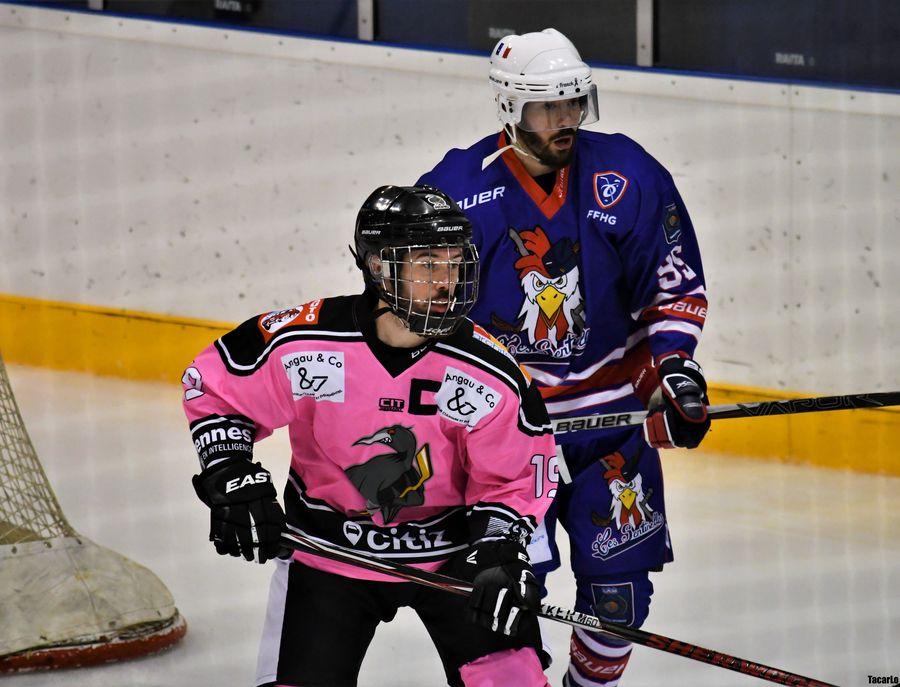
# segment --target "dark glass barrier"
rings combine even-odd
[[[360,25],[366,25],[376,41],[487,54],[499,38],[511,32],[521,33],[553,26],[569,36],[587,61],[599,64],[635,66],[637,59],[637,18],[640,5],[652,10],[652,54],[647,52],[646,63],[658,68],[789,81],[806,81],[900,89],[900,0],[650,0],[548,0],[370,0],[358,4],[357,0],[104,0],[102,9],[112,12],[352,39],[359,37]],[[19,3],[86,10],[88,0]]]

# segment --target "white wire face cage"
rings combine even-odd
[[[404,322],[411,332],[424,336],[444,336],[453,332],[465,318],[477,300],[480,265],[477,249],[470,241],[448,244],[427,244],[385,247],[380,250],[381,274],[372,274],[381,296],[388,304],[392,312]]]

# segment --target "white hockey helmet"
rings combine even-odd
[[[539,32],[505,36],[499,41],[491,54],[489,79],[496,96],[499,118],[512,141],[516,140],[515,127],[531,131],[542,131],[572,128],[597,121],[598,115],[596,86],[592,81],[591,68],[583,62],[572,42],[556,29],[549,28]],[[573,125],[571,116],[560,120],[549,115],[554,111],[550,106],[553,101],[568,102],[570,115],[574,111],[575,120]]]

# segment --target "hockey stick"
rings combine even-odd
[[[709,419],[722,419],[767,416],[866,408],[877,408],[900,405],[900,391],[885,392],[816,397],[711,406],[707,407]],[[648,415],[648,411],[636,411],[574,417],[551,420],[553,431],[556,435],[594,429],[608,429],[640,425]]]
[[[594,616],[542,603],[540,609],[534,612],[538,616],[590,631],[599,631],[616,638],[728,669],[775,683],[800,687],[836,687],[835,685],[799,675],[677,640],[637,629],[606,622]],[[316,555],[376,572],[393,576],[436,589],[468,597],[472,591],[472,586],[466,582],[437,573],[422,570],[397,562],[379,559],[371,555],[349,550],[326,541],[312,537],[293,527],[291,532],[282,534],[282,544],[291,549]]]

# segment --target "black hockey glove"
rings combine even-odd
[[[643,423],[645,439],[650,446],[657,448],[696,448],[709,430],[710,424],[706,408],[708,401],[706,394],[707,386],[701,366],[681,351],[661,357],[658,368],[651,365],[643,367],[633,382],[636,394],[651,411]]]
[[[473,592],[469,600],[468,618],[471,622],[503,634],[513,636],[517,633],[522,615],[530,610],[538,609],[540,600],[540,588],[536,580],[524,545],[513,539],[500,539],[476,543],[466,556],[469,578],[473,580]]]
[[[276,498],[276,491],[271,481],[271,474],[259,465],[244,459],[232,459],[207,469],[193,477],[192,481],[197,495],[211,510],[210,540],[214,543],[217,552],[222,555],[242,556],[247,560],[257,560],[260,564],[276,557],[287,557],[290,552],[279,544],[280,537],[285,527],[285,515]]]

